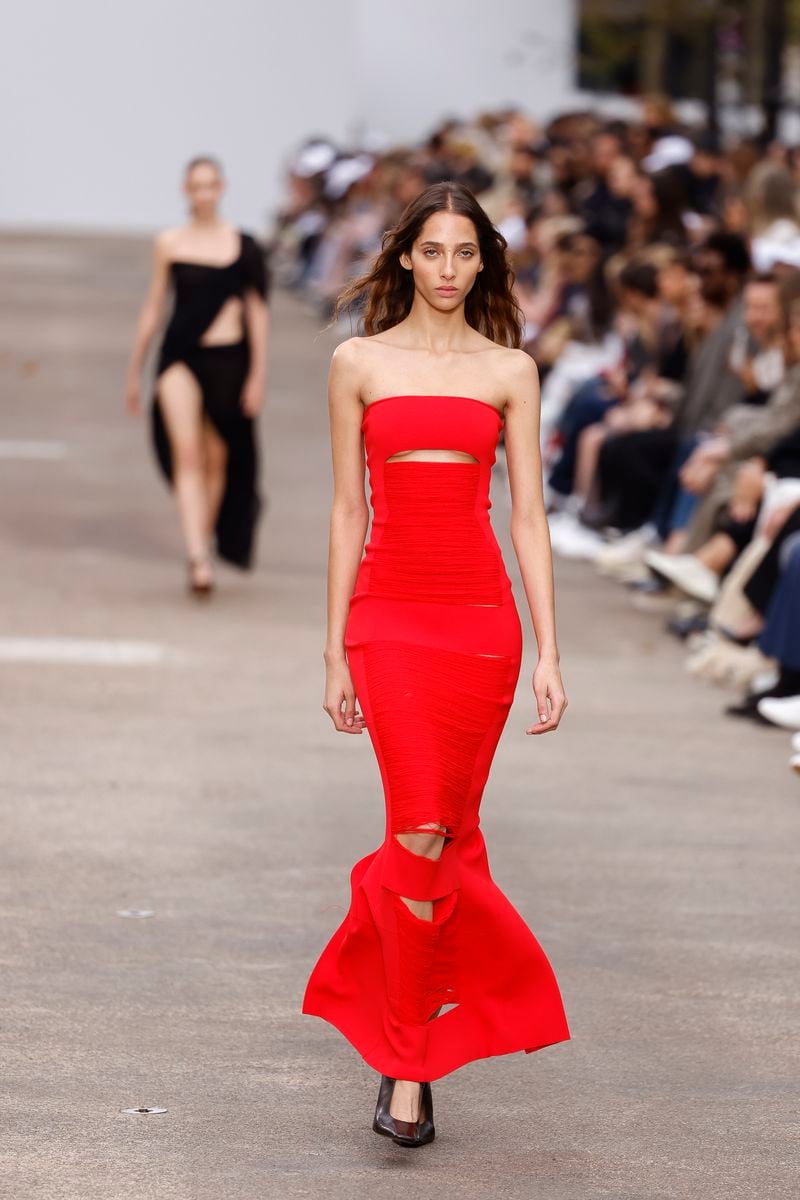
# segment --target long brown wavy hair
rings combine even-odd
[[[496,343],[517,348],[523,345],[524,316],[513,294],[514,273],[506,257],[507,242],[467,187],[457,181],[444,181],[430,185],[406,206],[396,225],[382,233],[381,248],[368,271],[351,281],[338,296],[331,324],[335,323],[343,311],[363,298],[363,320],[365,335],[370,336],[395,326],[409,314],[414,296],[413,273],[400,265],[400,255],[409,254],[427,219],[439,211],[454,212],[469,217],[475,226],[483,266],[465,300],[465,318],[471,326]]]

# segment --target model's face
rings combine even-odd
[[[781,316],[777,287],[774,283],[754,282],[747,285],[744,294],[744,320],[751,335],[758,341],[765,341],[774,336],[780,326]]]
[[[194,167],[187,175],[184,185],[184,194],[186,195],[191,213],[197,217],[210,217],[215,213],[224,191],[224,183],[217,170],[210,164],[201,163]]]
[[[470,218],[450,212],[440,212],[432,215],[426,220],[409,254],[400,255],[401,266],[413,272],[415,288],[432,306],[446,312],[463,303],[483,265],[481,260],[476,229]]]

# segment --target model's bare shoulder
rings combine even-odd
[[[179,227],[172,227],[160,231],[155,235],[154,242],[155,248],[168,257],[173,255],[180,238],[181,231]]]
[[[532,356],[522,349],[505,347],[501,364],[508,397],[509,408],[522,408],[534,404],[538,406],[540,396],[538,367]]]
[[[352,336],[339,343],[335,348],[331,357],[331,368],[340,373],[347,373],[356,369],[361,360],[363,352],[358,344],[363,340],[357,336]]]
[[[156,266],[165,271],[174,260],[180,258],[181,232],[180,226],[163,230],[156,234],[153,240],[153,255]]]
[[[358,344],[363,340],[356,335],[343,341],[336,346],[331,356],[328,379],[329,392],[333,401],[338,397],[349,396],[360,401],[360,384],[363,352]]]

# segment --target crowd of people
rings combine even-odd
[[[690,673],[741,691],[723,710],[729,717],[793,730],[790,765],[800,773],[800,209],[800,149],[744,138],[726,145],[707,130],[685,128],[664,99],[651,98],[635,121],[609,120],[591,112],[562,115],[542,128],[519,110],[485,113],[469,121],[447,120],[416,147],[367,144],[349,150],[317,137],[300,146],[287,172],[287,195],[270,238],[275,281],[302,294],[324,318],[331,316],[338,293],[362,269],[407,203],[431,182],[454,178],[468,185],[507,241],[517,300],[525,316],[525,348],[538,363],[542,386],[542,452],[552,544],[556,554],[584,559],[623,585],[630,603],[662,612],[667,632],[682,640]]]

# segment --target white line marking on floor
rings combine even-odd
[[[68,448],[66,442],[53,440],[0,440],[0,459],[49,460],[65,458]]]
[[[169,656],[166,648],[156,643],[130,640],[112,640],[60,637],[0,637],[0,661],[14,662],[64,663],[115,665],[150,665],[163,662]]]

